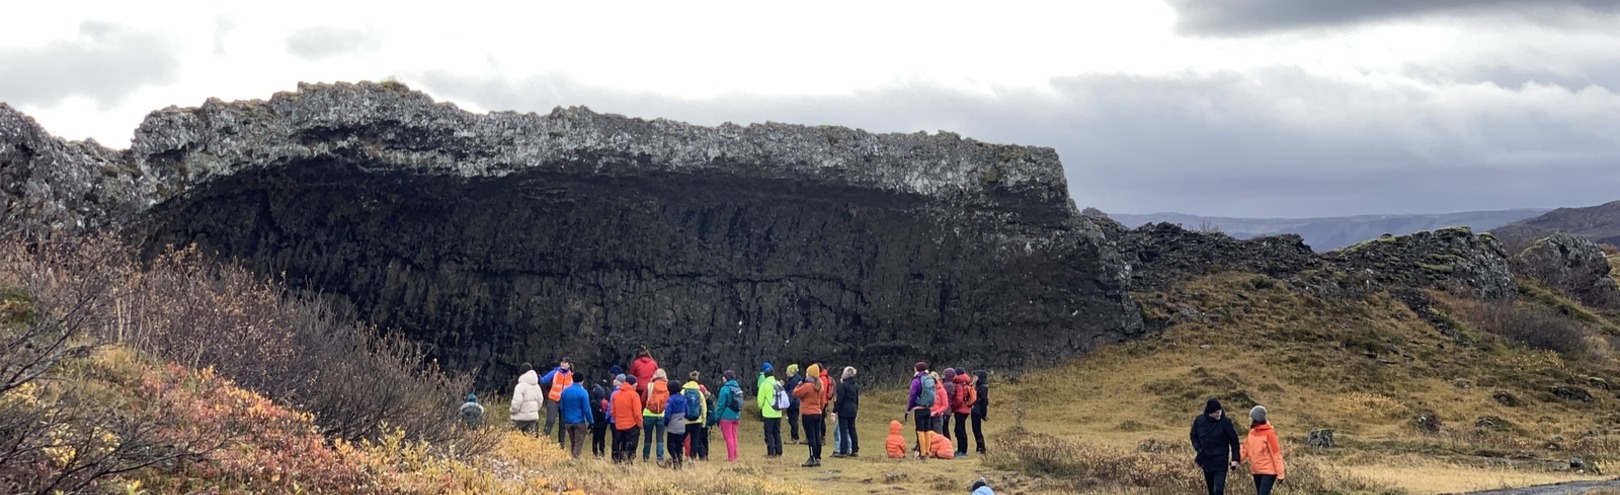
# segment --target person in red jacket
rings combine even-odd
[[[820,369],[819,378],[822,384],[823,398],[825,404],[832,404],[835,394],[834,382],[830,379],[829,372],[824,364],[816,363]],[[821,432],[822,436],[821,445],[826,445],[826,437],[829,428],[825,427],[828,414],[824,414]]]
[[[972,407],[974,400],[974,388],[971,378],[965,373],[958,371],[954,374],[952,391],[949,400],[954,418],[955,448],[956,448],[955,457],[967,457],[967,420],[972,411]]]
[[[638,349],[637,357],[630,366],[629,375],[636,378],[636,390],[644,404],[647,399],[647,386],[652,380],[659,367],[658,363],[651,357],[648,347],[644,345]]]
[[[614,393],[610,401],[610,415],[613,419],[614,433],[614,463],[629,463],[633,461],[635,448],[643,423],[643,404],[636,392],[636,377],[625,377],[624,382]]]

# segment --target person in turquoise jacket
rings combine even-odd
[[[709,420],[711,426],[715,424],[719,424],[727,450],[727,462],[735,462],[738,456],[737,436],[742,412],[740,408],[736,407],[740,402],[739,398],[743,395],[734,370],[726,370],[723,374],[724,381],[717,396],[716,404]]]
[[[774,408],[775,391],[781,384],[772,374],[774,370],[771,362],[764,362],[756,384],[756,403],[760,410],[763,419],[764,439],[767,451],[766,458],[778,457],[782,455],[781,426],[782,411]]]

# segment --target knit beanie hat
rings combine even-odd
[[[733,370],[725,370],[722,375],[724,379],[728,381],[736,379],[736,372]]]
[[[701,373],[695,370],[689,373],[689,380],[693,381],[697,381],[700,379]]]
[[[1206,406],[1204,412],[1207,415],[1224,409],[1218,399],[1212,397],[1207,401]]]
[[[807,374],[812,377],[817,377],[820,375],[821,369],[818,364],[811,364],[807,369]]]
[[[943,373],[943,379],[947,381],[953,381],[957,373],[955,369],[951,368],[946,368]]]
[[[788,365],[786,370],[788,375],[797,375],[800,368],[797,363]]]
[[[477,398],[475,394],[468,394],[467,398],[467,402],[476,402]]]
[[[610,367],[610,375],[618,376],[623,374],[624,370],[622,366],[616,364]]]
[[[614,381],[620,383],[626,383],[628,376],[622,373],[620,373],[615,375]]]
[[[624,383],[631,385],[636,385],[637,381],[636,377],[632,376],[624,376]]]
[[[920,373],[928,369],[928,363],[924,361],[918,361],[914,366],[915,371]]]
[[[654,376],[655,379],[667,379],[667,374],[665,370],[660,368],[655,371]]]
[[[1267,423],[1267,411],[1265,407],[1257,405],[1250,410],[1249,416],[1252,421],[1256,423]]]
[[[767,361],[762,364],[761,370],[765,373],[769,373],[772,372],[774,368],[770,362]]]

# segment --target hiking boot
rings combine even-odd
[[[819,465],[815,459],[811,458],[806,461],[801,467],[815,467]]]
[[[846,454],[838,452],[835,452],[835,453],[831,455],[835,458],[841,458],[846,457]]]
[[[852,452],[848,454],[845,457],[854,458],[858,457],[858,452]]]
[[[954,457],[968,457],[968,453],[964,451],[965,452],[958,452],[954,453]]]

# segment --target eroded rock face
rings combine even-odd
[[[108,195],[96,211],[67,211],[65,219],[113,219],[152,254],[165,245],[197,244],[206,252],[348,302],[363,318],[429,343],[443,365],[482,370],[485,381],[503,381],[519,362],[547,363],[567,354],[588,371],[627,361],[634,347],[647,343],[675,377],[690,369],[753,371],[762,360],[858,366],[873,377],[900,374],[915,361],[1010,370],[1053,363],[1101,344],[1141,333],[1140,315],[1129,295],[1125,262],[1100,224],[1080,216],[1070,201],[1056,154],[1048,148],[992,145],[942,134],[879,135],[849,129],[775,124],[705,127],[560,109],[548,115],[504,113],[473,115],[393,84],[311,85],[264,100],[155,111],[138,130],[128,153],[104,160],[125,173],[128,194]],[[77,176],[45,180],[97,185],[99,179]],[[73,205],[55,193],[41,203]]]
[[[32,119],[6,104],[0,103],[0,204],[0,229],[79,231],[102,227],[130,217],[145,206],[151,191],[151,181],[144,178],[141,170],[128,164],[121,155],[93,142],[66,142],[47,133]]]
[[[1620,289],[1610,275],[1611,267],[1605,254],[1597,244],[1587,238],[1563,233],[1556,233],[1535,242],[1512,259],[1513,266],[1516,272],[1532,277],[1550,286],[1563,291],[1591,307],[1615,307],[1620,301]]]
[[[1221,271],[1237,271],[1263,274],[1278,278],[1291,278],[1303,271],[1321,265],[1321,260],[1298,235],[1269,236],[1246,240],[1239,240],[1220,233],[1195,232],[1171,223],[1158,223],[1119,233],[1120,248],[1135,257],[1131,271],[1134,290],[1164,290],[1174,282]]]

